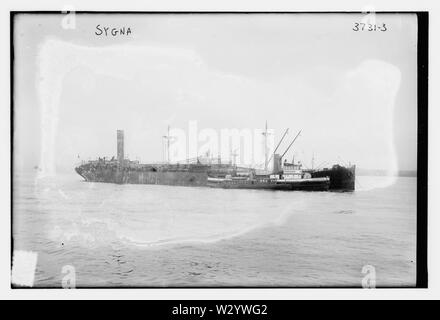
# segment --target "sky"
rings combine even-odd
[[[125,130],[125,153],[129,158],[147,162],[164,161],[163,135],[167,133],[167,127],[189,133],[190,123],[197,123],[198,131],[233,129],[254,131],[263,129],[267,120],[275,145],[288,127],[291,131],[279,149],[284,150],[300,129],[302,133],[285,157],[294,158],[310,168],[313,158],[314,166],[351,163],[366,169],[415,170],[417,165],[417,17],[412,14],[377,14],[374,18],[377,25],[386,24],[387,31],[353,31],[355,23],[365,21],[365,16],[358,14],[78,14],[68,18],[58,14],[19,14],[14,19],[14,162],[16,170],[29,170],[38,165],[46,174],[72,170],[78,161],[116,155],[116,129]],[[98,28],[130,28],[131,34],[114,36],[96,35]]]

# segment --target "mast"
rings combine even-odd
[[[264,170],[267,171],[268,167],[268,154],[267,139],[268,135],[270,135],[269,131],[268,133],[267,119],[265,125],[265,130],[262,134],[264,137],[265,156],[265,165]]]
[[[168,160],[168,164],[170,161],[170,155],[169,151],[170,147],[170,127],[168,124],[167,133],[168,138],[167,141],[167,150]]]
[[[171,138],[170,133],[170,127],[168,124],[167,131],[167,135],[164,135],[163,137],[166,141],[166,162],[169,163],[170,163],[170,151],[169,153],[170,146],[170,142]]]
[[[234,150],[231,154],[231,156],[233,160],[232,164],[233,164],[235,168],[237,165],[236,159],[238,155],[236,151],[238,150]]]

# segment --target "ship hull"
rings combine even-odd
[[[207,186],[207,173],[203,172],[174,172],[152,171],[140,171],[125,169],[117,170],[119,169],[103,169],[99,168],[92,170],[87,170],[80,168],[76,168],[76,172],[83,177],[86,181],[93,182],[98,182],[122,184],[149,184],[164,185],[187,186]]]
[[[265,181],[257,180],[241,180],[213,179],[209,178],[207,172],[175,171],[140,171],[127,168],[120,168],[100,166],[95,167],[79,166],[74,170],[87,181],[92,182],[97,182],[123,184],[143,184],[160,185],[181,186],[204,187],[228,189],[257,189],[266,190],[305,191],[325,191],[329,190],[330,182],[327,177],[313,179],[299,179],[294,181],[270,180]]]
[[[295,181],[266,181],[262,182],[258,181],[235,181],[231,180],[223,181],[213,181],[210,179],[208,179],[208,186],[213,188],[234,189],[258,189],[273,190],[296,191],[325,191],[329,190],[329,178],[317,178],[315,179],[299,179]]]
[[[330,181],[329,190],[338,191],[355,191],[355,166],[345,167],[339,165],[335,165],[330,169],[326,169],[315,171],[310,172],[312,177],[312,178],[316,178],[329,177]]]

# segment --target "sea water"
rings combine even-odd
[[[357,177],[356,192],[319,192],[251,190],[231,190],[191,187],[148,185],[125,185],[85,182],[80,176],[73,174],[60,174],[50,177],[39,177],[36,173],[14,174],[13,187],[13,249],[37,252],[34,287],[61,287],[67,269],[74,278],[76,287],[120,287],[193,286],[197,287],[242,286],[260,287],[333,286],[362,286],[366,270],[372,271],[377,286],[415,286],[416,277],[416,178],[400,177]]]

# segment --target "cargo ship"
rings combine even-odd
[[[124,134],[123,130],[117,130],[117,156],[110,159],[100,158],[82,163],[74,169],[85,181],[124,184],[145,184],[179,186],[205,187],[231,189],[256,189],[292,191],[296,190],[309,191],[326,191],[331,190],[354,191],[355,167],[334,166],[330,169],[320,170],[309,170],[303,169],[300,163],[282,161],[283,157],[296,139],[299,133],[282,156],[274,152],[270,158],[265,160],[265,168],[263,172],[254,168],[241,167],[231,163],[222,163],[219,157],[217,162],[208,161],[200,156],[185,163],[161,163],[143,164],[138,161],[134,161],[124,158]],[[269,160],[273,160],[272,170],[268,171],[268,164]]]

